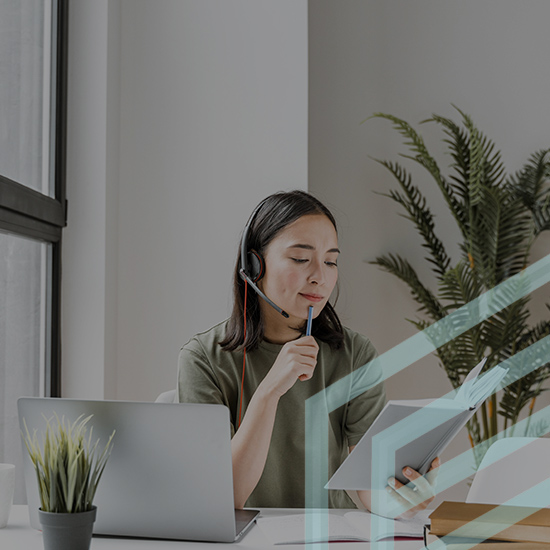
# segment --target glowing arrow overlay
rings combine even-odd
[[[352,373],[307,400],[305,406],[305,456],[306,466],[305,501],[307,509],[326,509],[328,505],[328,494],[324,487],[328,479],[328,414],[382,381],[399,372],[508,306],[550,281],[550,254],[514,276],[401,343]],[[306,516],[306,539],[310,538],[322,539],[328,537],[328,510],[325,517],[321,514]],[[393,548],[393,541],[381,543],[380,548]],[[314,544],[316,550],[319,548],[328,549],[328,544]]]

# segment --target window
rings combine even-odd
[[[21,450],[16,403],[21,395],[60,396],[60,262],[61,232],[66,223],[65,179],[65,151],[67,0],[0,0],[0,462],[21,463]],[[22,474],[19,470],[17,477],[15,502],[24,502]]]

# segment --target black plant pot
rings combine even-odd
[[[93,523],[95,523],[97,507],[94,505],[90,511],[78,513],[52,513],[39,510],[39,519],[42,527],[44,546],[44,550],[89,550],[91,542],[93,530]]]

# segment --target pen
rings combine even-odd
[[[308,316],[306,332],[306,336],[310,336],[311,335],[312,319],[313,310],[313,306],[309,306]]]

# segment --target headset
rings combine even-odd
[[[246,323],[247,285],[250,285],[253,290],[273,308],[286,318],[289,318],[289,314],[278,306],[263,293],[256,284],[265,275],[265,262],[261,254],[254,250],[247,251],[247,241],[250,228],[258,212],[268,199],[264,199],[255,209],[252,213],[243,231],[241,243],[241,254],[239,274],[245,283],[244,310],[244,337],[246,341]],[[240,392],[238,419],[238,427],[240,427],[242,416],[242,402],[244,383],[246,360],[246,345],[243,351],[243,365]]]
[[[241,256],[239,274],[243,280],[251,286],[256,293],[278,312],[286,318],[289,318],[289,314],[278,306],[263,293],[259,288],[256,283],[261,280],[265,273],[265,262],[261,254],[252,249],[248,252],[247,241],[248,235],[251,226],[258,212],[267,200],[265,198],[255,209],[252,213],[243,231],[241,243]]]

